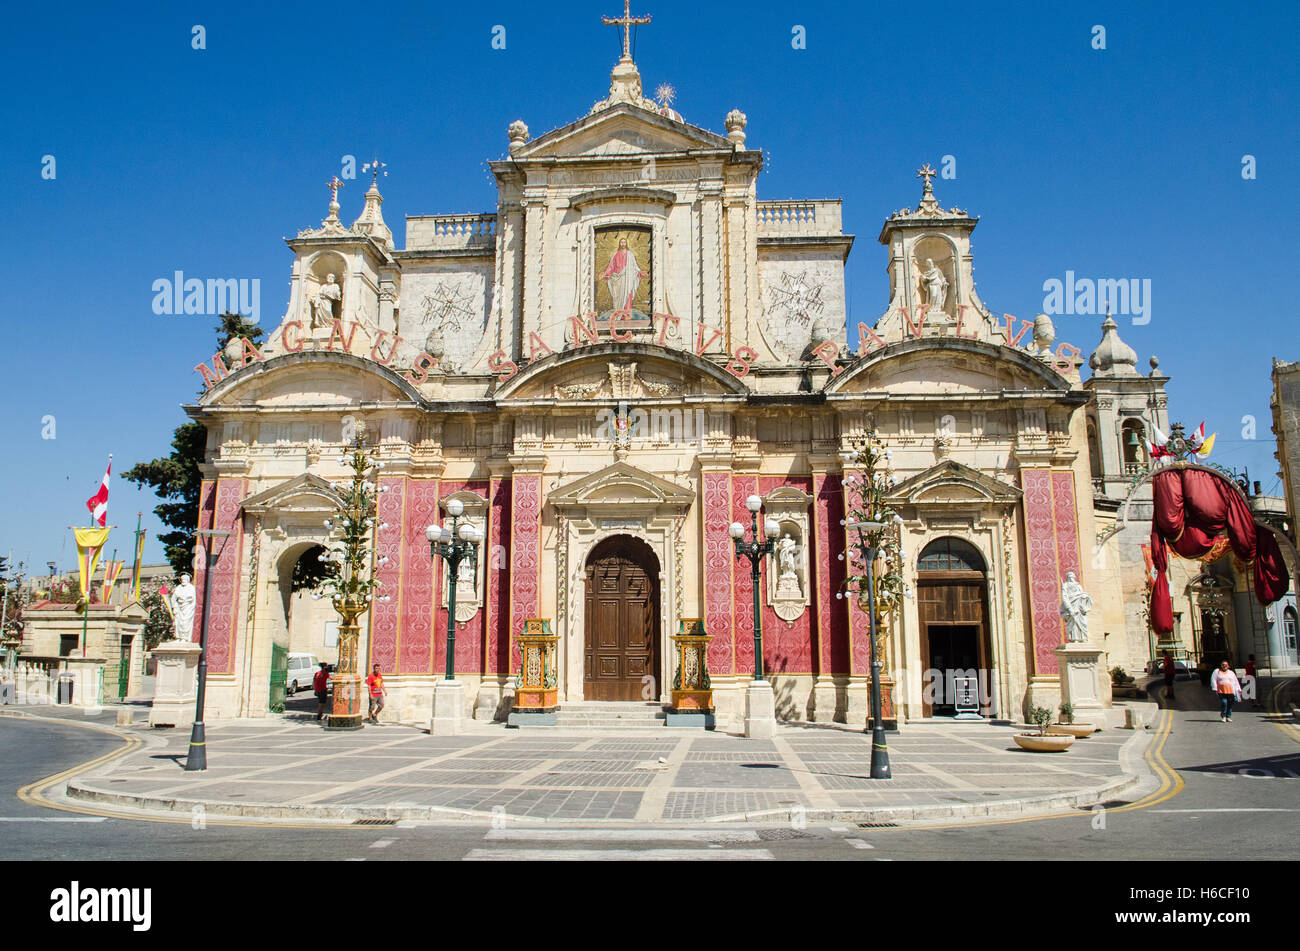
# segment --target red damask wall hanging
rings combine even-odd
[[[1211,552],[1225,537],[1237,558],[1250,566],[1256,596],[1261,604],[1270,604],[1280,599],[1289,587],[1289,575],[1276,540],[1270,530],[1257,525],[1241,493],[1228,479],[1210,470],[1183,466],[1171,466],[1153,475],[1154,507],[1151,540],[1152,563],[1156,571],[1151,606],[1151,624],[1157,635],[1172,632],[1173,619],[1168,580],[1168,547],[1185,558],[1199,558]]]

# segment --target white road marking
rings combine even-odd
[[[370,844],[369,848],[376,849],[385,848],[394,843],[395,839],[380,839]]]
[[[553,828],[517,828],[513,829],[493,829],[486,832],[485,839],[489,841],[572,841],[576,842],[597,841],[624,841],[635,842],[658,841],[726,842],[732,843],[761,841],[755,830],[667,829],[646,828],[642,829],[574,829],[570,830]]]
[[[844,840],[846,843],[850,844],[853,848],[861,850],[864,849],[872,849],[875,847],[860,838],[849,838]]]
[[[21,823],[30,822],[63,823],[100,823],[108,820],[109,817],[0,817],[0,822],[17,822]]]
[[[499,850],[473,849],[464,857],[464,861],[714,861],[772,861],[775,857],[766,849],[651,849],[640,851],[630,850],[560,849],[505,849]]]
[[[1285,812],[1300,812],[1300,809],[1292,808],[1255,808],[1240,807],[1236,808],[1208,808],[1198,809],[1190,808],[1168,809],[1150,809],[1149,812],[1164,813],[1262,813]]]
[[[845,826],[836,826],[832,825],[834,826],[830,826],[829,831],[836,833],[840,833],[847,832],[851,831],[849,827]]]

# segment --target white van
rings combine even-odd
[[[291,696],[298,690],[312,690],[314,676],[319,667],[317,659],[312,653],[289,653],[286,680],[286,694]]]

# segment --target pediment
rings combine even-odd
[[[702,149],[730,149],[731,145],[725,137],[648,111],[631,104],[621,104],[590,115],[568,125],[547,133],[528,143],[512,156],[516,160],[547,157],[612,156],[688,151]]]
[[[649,506],[689,507],[695,499],[694,491],[623,461],[618,461],[594,473],[581,477],[558,488],[549,494],[548,501],[557,508],[601,507],[610,509]]]
[[[333,512],[341,506],[343,499],[328,481],[313,473],[308,472],[257,493],[243,500],[241,507],[247,513],[257,515],[288,509],[303,511],[327,510]]]
[[[832,377],[825,388],[828,394],[844,395],[869,392],[876,393],[966,396],[999,394],[1005,391],[1067,391],[1073,385],[1047,362],[1010,347],[953,338],[923,338],[891,344],[860,357],[842,374]]]
[[[422,403],[422,398],[418,391],[396,371],[379,363],[347,354],[323,352],[304,352],[273,356],[231,373],[203,394],[199,401],[202,406],[256,406],[260,408],[317,407],[325,406],[354,407],[363,403]]]
[[[572,348],[543,358],[528,366],[496,394],[498,401],[521,399],[641,401],[667,399],[676,400],[693,396],[723,397],[744,395],[749,392],[742,382],[715,364],[684,351],[638,343],[605,343]]]
[[[1003,504],[1013,504],[1019,501],[1023,493],[1018,487],[1002,482],[975,469],[950,459],[946,459],[932,467],[904,481],[895,487],[890,496],[890,504],[902,504],[968,502]]]

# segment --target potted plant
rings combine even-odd
[[[1013,735],[1014,742],[1023,749],[1033,752],[1058,752],[1067,750],[1075,740],[1074,735],[1050,735],[1048,729],[1051,719],[1051,712],[1049,708],[1034,705],[1030,707],[1028,718],[1029,722],[1037,725],[1038,733],[1018,733]]]
[[[1059,722],[1050,726],[1048,733],[1052,735],[1067,735],[1077,738],[1084,738],[1096,731],[1097,727],[1089,723],[1077,724],[1073,723],[1073,706],[1067,701],[1061,704],[1059,708],[1060,714]]]

